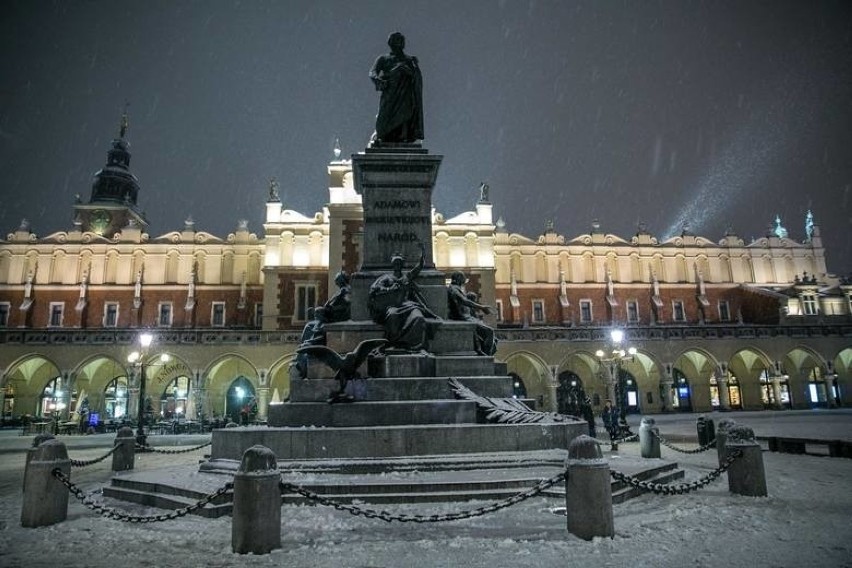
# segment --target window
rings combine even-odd
[[[172,306],[172,302],[161,302],[158,306],[158,316],[157,325],[161,327],[171,327],[173,317]]]
[[[730,312],[730,307],[728,301],[719,301],[718,306],[719,316],[719,320],[723,322],[727,322],[731,321]]]
[[[308,310],[316,305],[317,288],[316,284],[297,284],[296,289],[296,304],[294,318],[295,321],[306,321],[308,318]]]
[[[544,304],[543,300],[532,300],[532,321],[535,323],[545,323]]]
[[[104,312],[103,327],[117,327],[118,319],[118,312],[119,304],[114,302],[107,302],[104,306]]]
[[[593,315],[592,314],[592,300],[580,300],[579,304],[580,306],[580,318],[582,323],[591,323]]]
[[[113,419],[119,419],[126,416],[128,409],[129,391],[127,377],[121,376],[112,380],[107,386],[104,391],[104,403],[106,416]]]
[[[256,303],[254,307],[254,327],[262,327],[263,313],[263,303]]]
[[[803,294],[801,297],[804,315],[818,315],[818,309],[817,302],[815,294]]]
[[[64,303],[60,302],[51,302],[49,307],[50,309],[50,314],[49,327],[61,327],[63,324],[64,307]]]
[[[627,321],[631,323],[635,323],[639,322],[639,313],[638,302],[635,300],[630,300],[626,302],[627,316]]]
[[[673,314],[673,321],[680,322],[685,322],[686,320],[683,301],[679,300],[675,300],[672,302]]]
[[[504,321],[503,303],[502,300],[496,300],[496,318],[498,322],[500,322]]]
[[[10,302],[0,302],[0,327],[7,327],[9,323],[10,307]]]
[[[211,326],[216,327],[224,327],[225,323],[225,302],[213,302],[211,312]]]

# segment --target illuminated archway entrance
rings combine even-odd
[[[247,424],[257,412],[257,406],[255,390],[250,380],[246,377],[240,376],[231,383],[227,391],[226,400],[226,415],[234,422],[238,424]]]
[[[678,368],[674,368],[672,374],[674,379],[672,400],[674,409],[683,412],[692,412],[691,388],[687,378]]]

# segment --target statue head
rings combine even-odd
[[[401,50],[405,48],[405,38],[403,34],[399,32],[394,32],[390,34],[388,40],[388,44],[391,49],[397,48]]]
[[[337,286],[341,288],[349,284],[349,277],[346,272],[340,270],[336,275],[334,281]]]
[[[460,271],[454,271],[451,275],[451,283],[455,285],[463,285],[466,281],[466,276]]]

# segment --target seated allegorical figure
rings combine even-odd
[[[450,285],[448,287],[448,307],[449,319],[461,321],[467,321],[476,323],[475,350],[482,355],[493,355],[496,351],[496,341],[494,330],[482,322],[478,315],[480,311],[486,314],[491,313],[491,307],[478,303],[478,297],[474,292],[465,292],[464,285],[467,280],[466,276],[460,271],[452,272]]]
[[[325,345],[326,339],[325,323],[327,323],[326,312],[325,308],[321,306],[308,309],[308,316],[309,320],[303,329],[300,339],[300,346],[315,345]],[[296,368],[299,377],[303,378],[307,376],[307,371],[308,355],[302,353],[296,356]]]
[[[417,285],[416,280],[425,263],[425,249],[421,242],[421,254],[418,264],[407,272],[403,272],[404,258],[399,255],[394,255],[391,260],[393,272],[381,275],[371,285],[369,295],[369,307],[373,320],[384,327],[389,346],[414,351],[426,350],[428,337],[427,319],[441,319],[429,309]]]
[[[339,271],[335,277],[335,283],[339,290],[324,304],[326,319],[328,323],[344,321],[351,319],[351,291],[349,275],[343,271]]]

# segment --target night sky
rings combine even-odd
[[[284,206],[312,216],[328,200],[326,167],[338,137],[345,156],[363,150],[373,129],[378,96],[366,74],[377,56],[387,51],[387,34],[398,29],[407,36],[407,53],[418,56],[424,77],[425,148],[444,157],[434,197],[436,208],[449,217],[474,207],[480,181],[489,183],[496,216],[503,216],[508,230],[536,237],[551,218],[558,232],[570,238],[587,231],[596,217],[604,230],[629,239],[641,221],[660,239],[679,234],[686,222],[690,231],[718,242],[728,228],[747,240],[763,236],[777,213],[793,239],[804,240],[804,216],[810,207],[825,239],[829,271],[844,275],[852,268],[852,2],[804,1],[483,1],[324,1],[164,2],[6,0],[0,3],[0,233],[12,232],[25,216],[39,236],[70,228],[75,193],[89,200],[92,174],[104,165],[110,140],[117,135],[124,103],[129,101],[131,169],[142,185],[139,200],[154,236],[180,228],[190,214],[199,229],[224,237],[244,218],[260,236],[269,177],[277,177]]]

